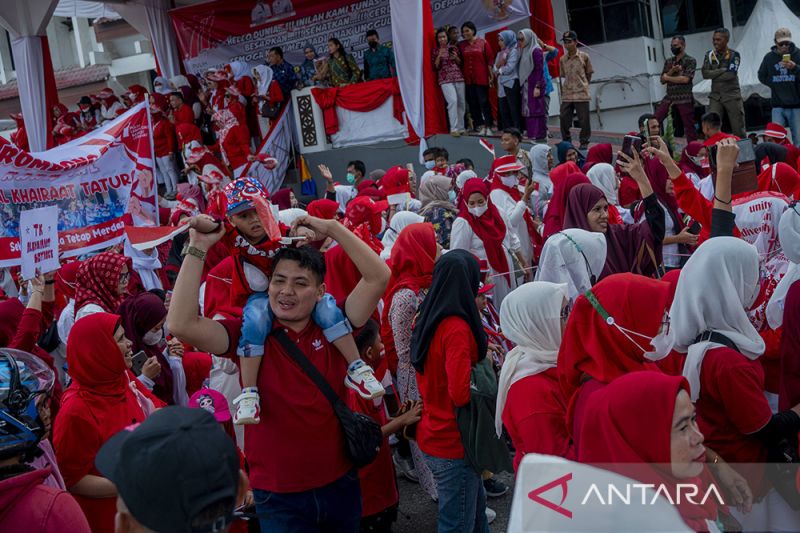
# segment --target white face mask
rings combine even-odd
[[[513,187],[517,186],[519,182],[518,177],[514,175],[515,176],[501,176],[500,179],[503,184],[507,187]]]
[[[481,217],[488,209],[488,205],[482,205],[484,206],[472,207],[468,208],[468,212],[473,215],[477,217]]]
[[[146,346],[153,346],[159,343],[163,338],[163,328],[161,328],[156,331],[148,331],[146,334],[142,336],[142,340]]]

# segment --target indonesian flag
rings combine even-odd
[[[493,145],[488,142],[484,139],[479,137],[478,141],[481,146],[491,154],[493,158],[496,158],[496,153]]]
[[[177,227],[169,226],[146,227],[132,226],[126,226],[125,231],[132,247],[137,250],[141,251],[153,248],[163,243],[188,230],[189,226],[185,223]]]
[[[439,111],[444,108],[444,100],[438,86],[436,74],[430,61],[435,43],[435,35],[430,0],[390,0],[393,48],[397,69],[399,86],[409,125],[420,139],[438,133],[447,133],[448,127],[445,116]],[[425,143],[421,141],[421,150]]]

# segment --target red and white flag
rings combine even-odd
[[[482,138],[479,138],[478,141],[481,146],[491,154],[493,158],[496,158],[496,154],[494,148],[494,146]]]
[[[185,223],[177,227],[169,226],[143,227],[129,226],[125,226],[125,232],[133,248],[140,251],[153,248],[167,241],[184,232],[190,227]]]

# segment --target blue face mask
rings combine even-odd
[[[353,173],[348,172],[346,175],[346,179],[347,183],[352,184],[355,182],[355,177]]]
[[[455,203],[457,196],[455,191],[451,190],[448,193],[449,198],[450,202]]]
[[[431,160],[429,161],[425,161],[424,165],[427,170],[431,170],[435,168],[435,161]]]

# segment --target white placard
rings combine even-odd
[[[23,279],[27,280],[33,278],[37,272],[42,273],[52,272],[59,268],[59,256],[58,223],[59,210],[57,206],[50,206],[22,211],[20,215],[20,238],[21,270]]]

